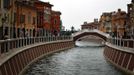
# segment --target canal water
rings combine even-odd
[[[57,53],[52,54],[54,55],[50,55],[46,57],[45,57],[32,65],[30,67],[26,72],[25,75],[124,75],[120,73],[122,72],[117,71],[113,66],[106,62],[105,57],[104,59],[103,53],[104,47],[102,47],[99,43],[91,41],[90,42],[84,41],[77,41],[76,43],[77,47],[64,51]]]

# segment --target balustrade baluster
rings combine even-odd
[[[0,40],[0,57],[2,53],[1,52],[2,48],[1,50],[1,44],[2,46],[1,42]]]
[[[10,49],[10,40],[7,40],[7,53]]]
[[[134,48],[134,40],[132,40],[133,42],[133,47],[131,48]]]
[[[119,40],[119,46],[121,46],[121,37]]]
[[[127,47],[129,47],[129,41],[127,41]]]
[[[122,40],[123,44],[123,48],[124,46],[124,40]]]

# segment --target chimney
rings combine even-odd
[[[88,23],[85,21],[84,24],[85,25]]]
[[[118,12],[121,12],[121,9],[119,7]]]
[[[94,19],[94,23],[98,23],[98,19]]]

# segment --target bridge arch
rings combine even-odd
[[[77,32],[72,35],[73,37],[73,41],[77,41],[79,38],[90,35],[96,36],[102,38],[105,42],[109,36],[109,35],[98,30],[83,30],[78,32]]]
[[[84,36],[77,39],[76,41],[79,40],[77,41],[86,40],[96,40],[105,41],[105,40],[97,36],[93,35],[86,35],[88,36]]]

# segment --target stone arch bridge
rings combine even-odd
[[[109,34],[105,33],[95,29],[94,30],[90,30],[84,29],[86,30],[82,30],[73,34],[72,33],[73,41],[76,41],[80,38],[86,36],[91,35],[99,37],[105,41],[106,41],[109,36],[110,38]]]

